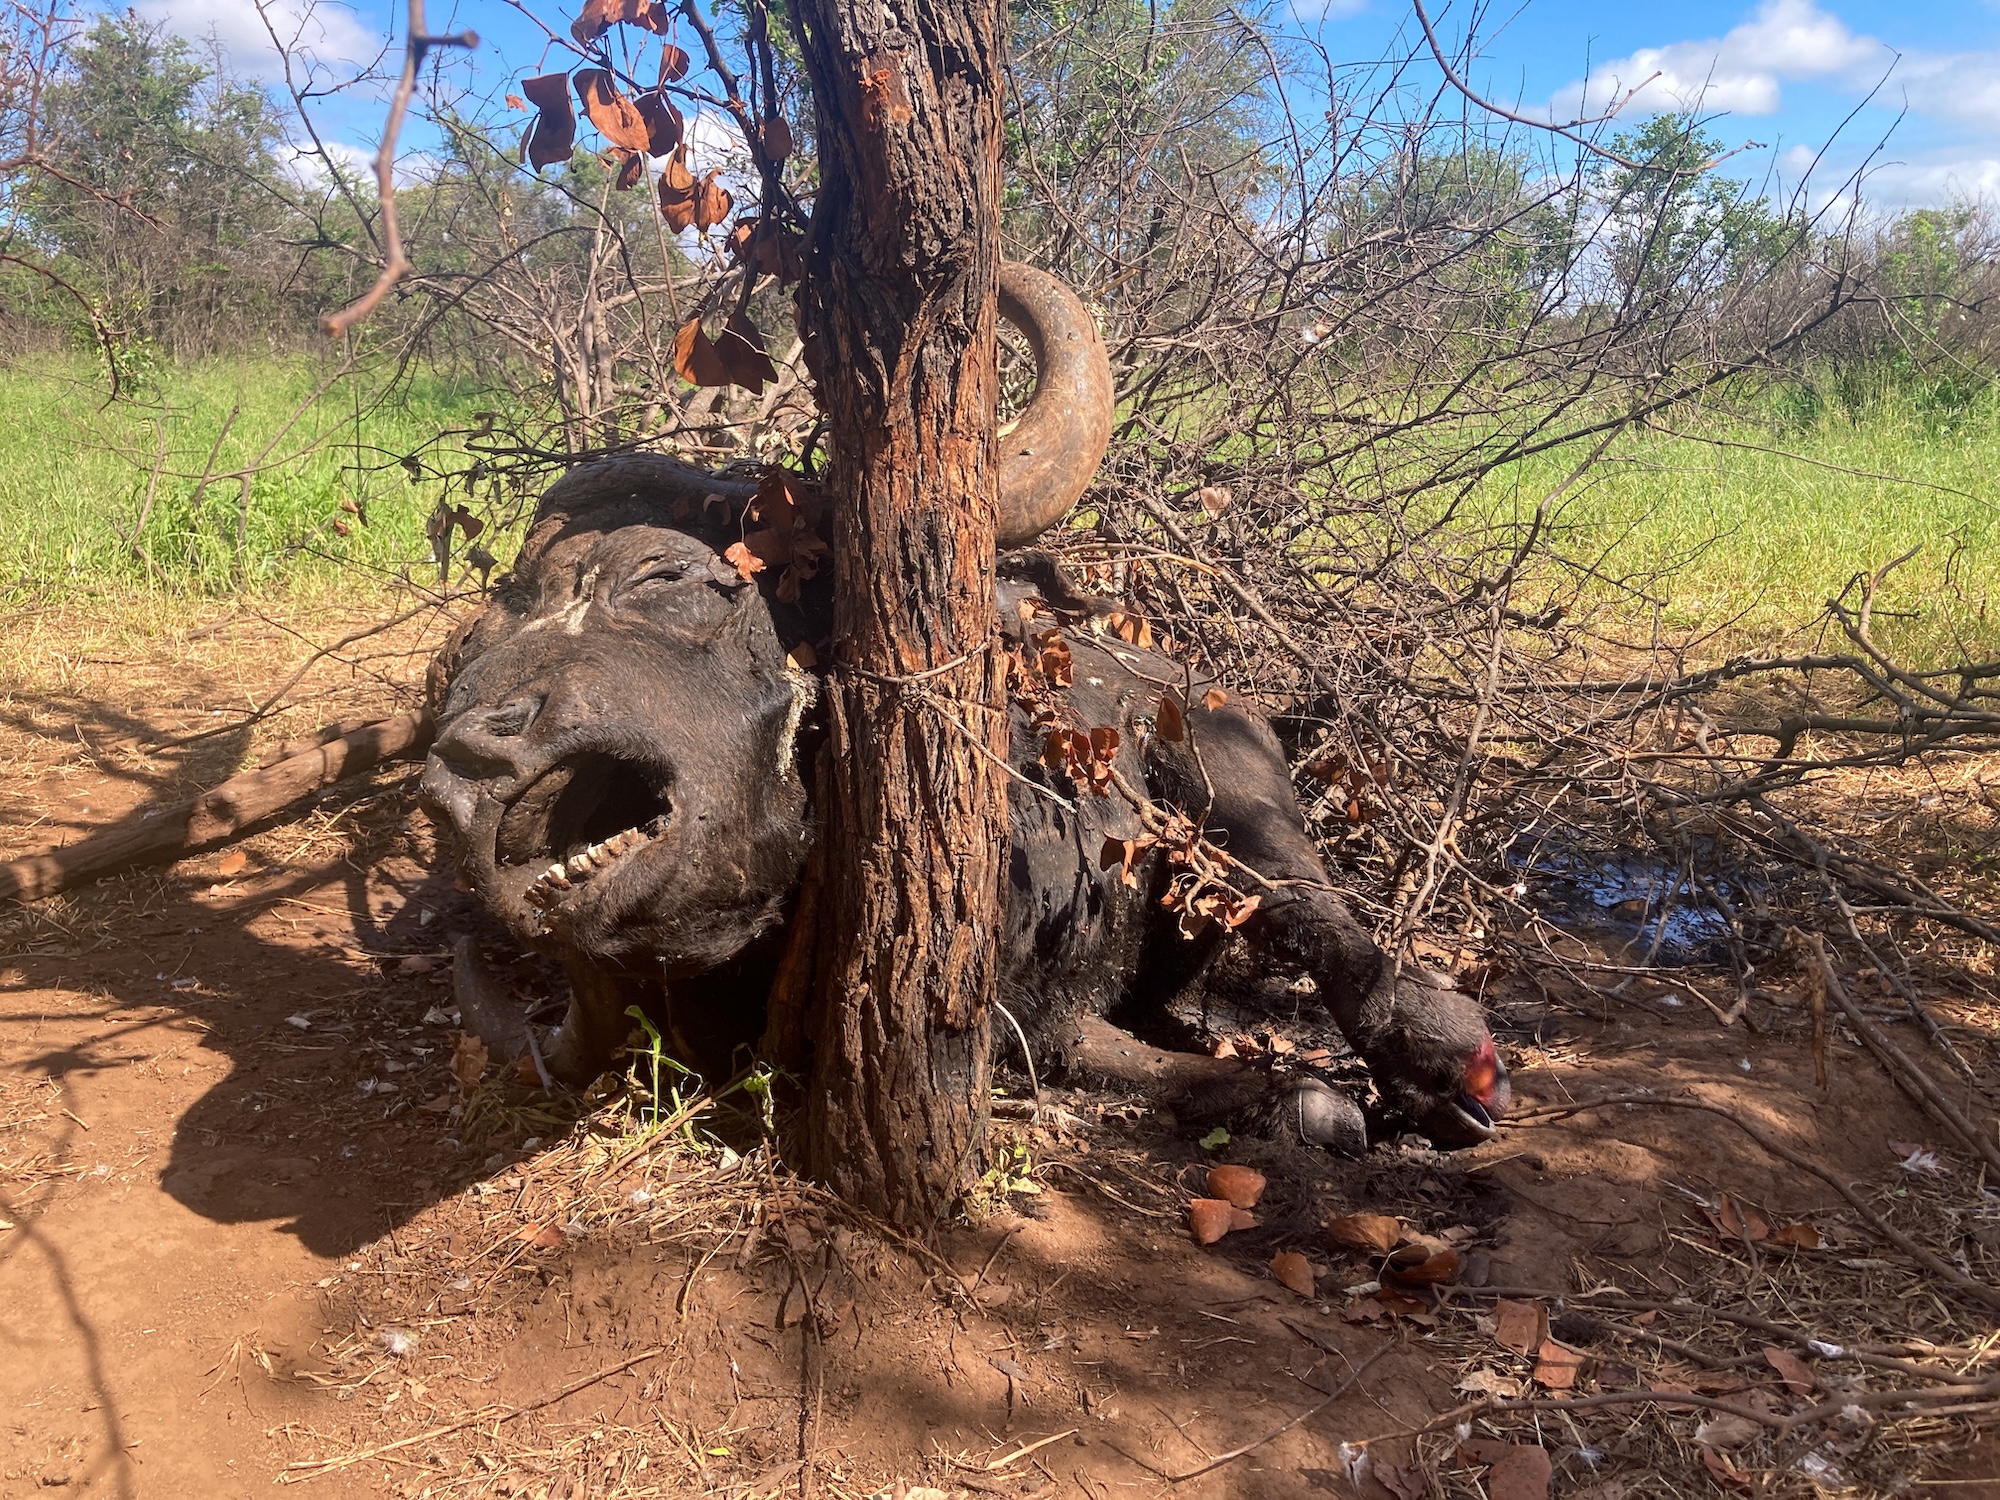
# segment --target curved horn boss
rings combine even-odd
[[[999,313],[1028,339],[1037,368],[1037,385],[1029,404],[1000,442],[1000,509],[996,542],[1002,550],[1026,545],[1062,518],[1088,485],[1108,447],[1115,403],[1108,358],[1093,317],[1073,291],[1055,276],[1023,263],[1003,262],[999,279]]]
[[[1036,387],[1027,407],[999,441],[1000,499],[996,544],[1003,550],[1027,545],[1062,518],[1091,481],[1110,442],[1115,399],[1106,350],[1090,312],[1072,290],[1057,277],[1024,263],[1002,262],[999,280],[999,314],[1028,340],[1037,371]],[[545,492],[538,507],[536,531],[551,518],[610,500],[649,494],[662,501],[687,500],[697,503],[715,493],[740,504],[756,495],[757,481],[727,478],[656,453],[628,453],[576,465]],[[532,532],[523,551],[537,550]]]
[[[569,978],[569,1014],[540,1050],[551,1076],[586,1085],[624,1050],[632,1007],[662,1024],[678,1057],[720,1080],[758,1035],[815,828],[812,714],[819,678],[792,648],[829,629],[830,575],[788,600],[771,576],[752,581],[727,559],[741,504],[712,508],[705,497],[749,501],[757,481],[695,468],[658,453],[579,463],[546,491],[518,558],[481,613],[439,657],[433,687],[437,732],[423,778],[423,800],[454,849],[461,874],[516,943],[560,960]],[[1185,665],[1081,631],[1064,635],[1076,667],[1064,701],[1078,723],[1116,727],[1119,773],[1196,821],[1274,886],[1238,929],[1254,957],[1313,980],[1324,1012],[1367,1064],[1382,1101],[1375,1119],[1310,1073],[1267,1073],[1201,1057],[1226,1086],[1174,1104],[1185,1123],[1215,1113],[1336,1149],[1360,1150],[1381,1125],[1414,1126],[1445,1147],[1487,1138],[1511,1091],[1476,1002],[1389,964],[1337,894],[1295,800],[1286,754],[1266,720],[1246,703],[1193,682],[1183,743],[1141,731],[1148,700],[1133,681],[1182,682]],[[1109,1070],[1095,1036],[1107,1013],[1158,1004],[1195,982],[1226,932],[1220,922],[1192,931],[1166,902],[1178,872],[1124,800],[1094,796],[1044,759],[1046,729],[1019,701],[1011,702],[1008,902],[998,961],[1007,1003],[1039,1065]],[[1037,390],[998,446],[1000,545],[1018,548],[1060,520],[1089,482],[1108,445],[1114,405],[1106,350],[1081,300],[1045,272],[1003,264],[999,310],[1032,344]],[[503,1052],[536,1042],[466,943],[457,970],[463,1016]],[[1020,640],[1035,584],[1003,574],[995,583],[999,627]],[[1109,841],[1135,852],[1122,863],[1097,858]],[[1014,790],[1039,782],[1054,798]]]

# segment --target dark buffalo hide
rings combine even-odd
[[[549,1066],[572,1083],[614,1062],[636,1003],[664,1019],[679,1050],[712,1070],[757,1036],[786,918],[798,890],[813,828],[809,797],[818,678],[798,661],[826,658],[823,584],[783,603],[767,574],[748,582],[720,554],[735,537],[717,508],[671,505],[642,484],[567,501],[553,489],[512,573],[434,671],[438,736],[422,781],[426,802],[454,845],[462,873],[520,943],[561,959],[572,981],[571,1012],[549,1047]],[[1181,664],[1079,627],[1074,598],[1042,555],[1003,559],[999,617],[1020,644],[1064,618],[1073,682],[1057,694],[1075,727],[1117,729],[1116,768],[1127,784],[1200,824],[1211,842],[1273,882],[1239,932],[1259,961],[1303,973],[1375,1080],[1383,1116],[1449,1148],[1483,1140],[1508,1099],[1508,1083],[1476,1004],[1428,974],[1392,971],[1331,885],[1296,803],[1284,754],[1265,718],[1231,698],[1206,707],[1197,684],[1180,739],[1156,732],[1162,692],[1187,684]],[[1002,1001],[1047,1077],[1074,1063],[1089,1017],[1141,1023],[1194,982],[1226,934],[1216,922],[1191,940],[1161,899],[1177,871],[1157,847],[1141,852],[1130,873],[1100,859],[1107,839],[1142,839],[1140,814],[1118,793],[1100,796],[1042,758],[1048,730],[1015,706]],[[1360,1111],[1306,1072],[1261,1084],[1250,1116],[1347,1151],[1364,1145]]]

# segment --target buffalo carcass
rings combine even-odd
[[[543,1053],[554,1076],[584,1083],[616,1060],[637,1004],[664,1022],[678,1051],[711,1067],[755,1036],[811,841],[815,702],[829,611],[823,581],[783,587],[774,568],[748,576],[724,558],[759,487],[652,455],[630,455],[575,467],[545,493],[514,569],[433,669],[438,734],[422,780],[425,802],[454,845],[461,873],[521,943],[561,959],[572,985],[568,1014]],[[1040,659],[1062,632],[1070,681],[1058,694],[1076,726],[1116,728],[1115,777],[1187,817],[1210,843],[1269,882],[1239,930],[1258,956],[1304,973],[1374,1080],[1387,1115],[1449,1148],[1485,1140],[1509,1099],[1507,1078],[1476,1004],[1435,977],[1390,965],[1334,891],[1297,807],[1282,749],[1262,716],[1197,684],[1178,739],[1158,731],[1162,686],[1186,683],[1180,663],[1067,625],[1080,605],[1044,554],[1003,554],[999,617],[1025,655]],[[1224,934],[1219,923],[1190,940],[1162,899],[1178,872],[1127,797],[1094,795],[1087,770],[1043,763],[1048,724],[1016,700],[1001,1001],[1044,1071],[1059,1072],[1112,1018],[1141,1019],[1196,980]],[[1037,353],[1038,390],[1003,446],[1001,545],[1018,549],[1066,511],[1094,472],[1109,436],[1110,384],[1102,347],[1086,309],[1052,277],[1012,265],[1004,269],[1002,310]],[[1360,1108],[1306,1072],[1278,1078],[1245,1073],[1251,1086],[1210,1092],[1261,1123],[1349,1152],[1366,1145]],[[1132,863],[1101,860],[1108,840],[1133,840]]]

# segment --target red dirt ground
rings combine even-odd
[[[1516,1447],[1546,1452],[1558,1496],[1851,1493],[2000,1496],[2000,1443],[1972,1417],[1865,1416],[1772,1435],[1695,1435],[1708,1413],[1641,1404],[1481,1417],[1466,1431],[1408,1435],[1502,1381],[1535,1394],[1534,1362],[1497,1342],[1492,1288],[1539,1289],[1558,1339],[1584,1354],[1575,1394],[1672,1385],[1782,1415],[1886,1378],[1830,1355],[1813,1363],[1814,1394],[1793,1390],[1761,1352],[1772,1340],[1701,1316],[1589,1310],[1556,1299],[1589,1290],[1753,1312],[1833,1345],[1891,1348],[1991,1377],[1996,1318],[1872,1235],[1826,1184],[1765,1154],[1723,1118],[1637,1106],[1512,1127],[1483,1149],[1447,1157],[1392,1144],[1355,1163],[1248,1141],[1208,1151],[1132,1100],[1065,1092],[1056,1122],[1001,1124],[1027,1194],[995,1178],[984,1217],[922,1246],[844,1215],[770,1164],[672,1134],[646,1143],[618,1133],[616,1100],[572,1128],[523,1089],[492,1082],[457,1098],[444,948],[481,918],[440,872],[407,785],[385,776],[372,796],[256,836],[233,875],[215,853],[0,919],[0,1495],[236,1496],[292,1481],[321,1496],[958,1495],[1524,1496]],[[1876,1211],[1975,1275],[2000,1280],[2000,1205],[1973,1158],[1941,1148],[1937,1174],[1909,1171],[1889,1141],[1942,1146],[1935,1129],[1837,1026],[1817,1085],[1804,1005],[1756,1000],[1745,1024],[1720,1025],[1689,977],[1641,986],[1630,1005],[1551,973],[1511,977],[1489,997],[1524,1107],[1652,1087],[1721,1102],[1853,1183]],[[90,679],[8,708],[5,853],[104,822],[188,779],[213,779],[245,745],[164,761],[109,749],[111,689]],[[1329,1219],[1383,1213],[1456,1249],[1462,1291],[1410,1296],[1397,1314],[1363,1293],[1377,1261],[1328,1241]],[[1929,975],[1981,1087],[1931,1071],[1989,1129],[2000,1025],[1975,976]],[[1258,1225],[1201,1249],[1186,1231],[1186,1202],[1217,1158],[1266,1172]],[[121,711],[124,737],[152,735],[272,673],[249,647],[180,686],[181,710]],[[1824,1243],[1790,1250],[1719,1231],[1694,1200],[1722,1193]],[[1168,1482],[1319,1404],[1358,1368],[1351,1391],[1302,1423],[1201,1478]],[[1272,1279],[1277,1251],[1301,1250],[1319,1275],[1309,1299]]]

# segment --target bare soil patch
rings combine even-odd
[[[1713,1102],[1848,1183],[1870,1211],[1972,1278],[2000,1282],[2000,1198],[1835,1019],[1817,1058],[1804,976],[1772,973],[1744,1008],[1699,968],[1624,986],[1551,969],[1488,974],[1488,999],[1526,1118],[1481,1150],[1446,1157],[1399,1143],[1354,1162],[1239,1139],[1207,1149],[1134,1099],[1054,1089],[1039,1121],[1009,1107],[981,1217],[924,1241],[855,1218],[783,1173],[740,1118],[636,1134],[629,1099],[612,1092],[567,1108],[491,1076],[467,1093],[454,1078],[446,947],[457,933],[495,937],[434,861],[429,828],[397,771],[232,849],[0,916],[0,1494],[237,1495],[291,1482],[323,1495],[537,1496],[950,1494],[1299,1496],[2000,1494],[1992,1420],[1998,1317],[1881,1238],[1828,1182],[1768,1154],[1726,1116],[1634,1103],[1561,1116],[1546,1107],[1647,1090]],[[0,730],[0,847],[13,854],[228,773],[265,740],[390,703],[388,681],[331,681],[296,716],[157,756],[143,747],[261,701],[303,653],[235,628],[102,655],[9,700]],[[2000,1032],[1987,955],[1954,940],[1918,976],[1973,1080],[1930,1062],[1960,1108],[1991,1132]],[[1331,1220],[1378,1213],[1457,1263],[1453,1283],[1376,1291],[1382,1259],[1329,1238]],[[1185,1216],[1216,1161],[1255,1166],[1268,1180],[1253,1226],[1199,1248]],[[1269,997],[1204,1018],[1237,1048],[1326,1046],[1327,1038]],[[1913,1053],[1928,1045],[1884,984],[1843,969],[1849,987]],[[1575,952],[1628,963],[1637,935],[1610,925],[1578,933]],[[1353,1382],[1317,1414],[1202,1476],[1170,1482],[1268,1434]],[[1964,1394],[1913,1410],[1882,1393],[1940,1389],[1943,1369]],[[1303,1254],[1314,1295],[1280,1284],[1272,1260]],[[511,970],[524,995],[548,994],[553,977],[528,960]],[[1462,1411],[1520,1398],[1572,1401],[1568,1409]]]

